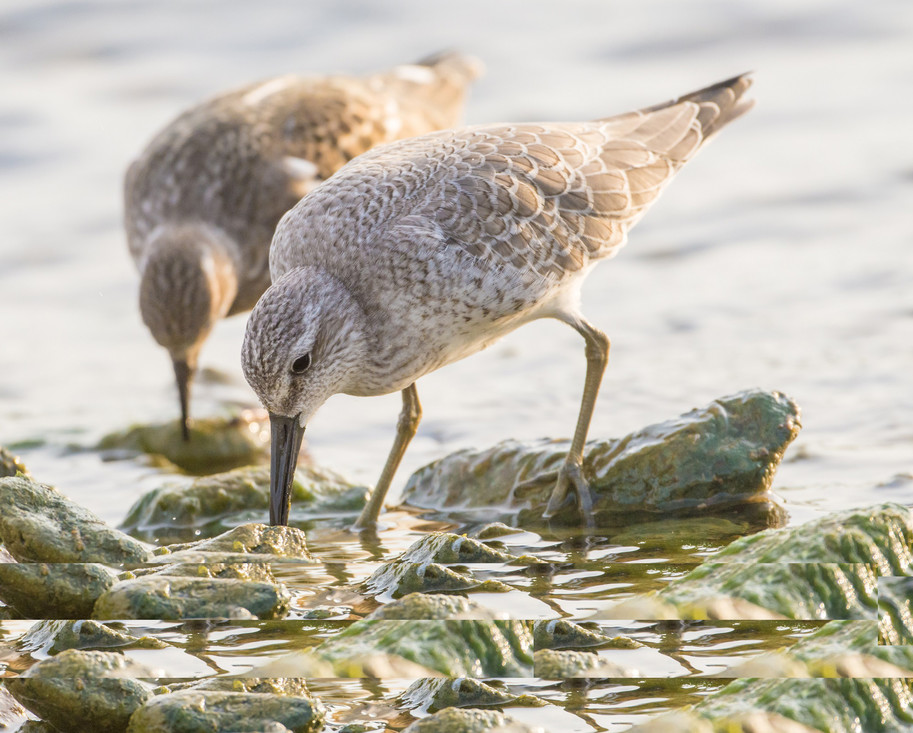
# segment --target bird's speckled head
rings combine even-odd
[[[318,408],[332,395],[348,391],[350,383],[356,378],[366,354],[365,315],[344,285],[321,268],[302,267],[291,270],[273,284],[260,299],[249,317],[242,349],[242,365],[245,377],[268,411],[274,415],[298,418],[302,428]]]
[[[195,363],[199,349],[217,320],[227,313],[237,293],[237,277],[234,263],[229,251],[229,245],[210,229],[193,226],[161,227],[150,241],[147,254],[141,264],[141,278],[139,304],[143,320],[157,342],[169,351],[173,359]]]

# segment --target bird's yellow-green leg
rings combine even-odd
[[[592,508],[593,504],[589,486],[583,474],[583,451],[601,383],[608,361],[610,342],[606,335],[581,318],[577,322],[570,324],[585,338],[587,366],[584,389],[576,427],[569,452],[559,473],[557,483],[552,493],[544,513],[545,518],[555,515],[565,501],[569,488],[573,488],[584,523],[590,528],[593,524]]]
[[[354,529],[360,530],[374,528],[393,477],[410,442],[414,436],[421,418],[422,412],[415,385],[414,383],[402,391],[403,407],[398,420],[396,436],[381,475],[364,508],[353,526]]]

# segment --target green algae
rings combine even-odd
[[[546,702],[532,695],[516,695],[501,685],[495,686],[470,678],[430,678],[417,680],[396,698],[395,705],[401,708],[433,712],[450,707],[488,707],[509,705],[538,707],[546,705]]]
[[[878,596],[879,644],[888,645],[908,645],[913,644],[913,577],[880,577],[878,581]]]
[[[148,540],[168,541],[172,539],[179,541],[191,537],[210,537],[226,530],[242,521],[255,520],[267,515],[269,504],[269,466],[242,468],[196,479],[189,485],[166,485],[145,494],[129,510],[122,527],[133,535]],[[291,507],[293,523],[303,516],[311,519],[357,513],[364,506],[367,488],[353,484],[332,471],[305,465],[296,470],[292,490]]]
[[[130,719],[128,733],[204,733],[210,731],[264,731],[271,725],[278,724],[295,733],[313,733],[322,729],[325,714],[321,706],[307,696],[280,695],[258,692],[247,692],[189,689],[154,698],[138,709]]]
[[[194,420],[191,425],[189,442],[184,440],[180,420],[154,425],[135,425],[125,431],[106,435],[95,448],[112,457],[146,454],[163,458],[181,470],[193,474],[210,474],[265,461],[269,455],[269,441],[265,417],[251,412],[230,418],[211,418]]]
[[[378,654],[401,658],[445,676],[456,677],[528,677],[532,671],[532,634],[527,622],[503,620],[486,621],[468,620],[389,620],[369,617],[353,623],[343,631],[311,650],[316,659],[329,663],[339,676],[364,676],[364,661]]]
[[[891,503],[877,505],[828,515],[803,524],[784,529],[764,531],[735,541],[713,558],[721,562],[754,563],[859,563],[873,565],[877,575],[903,575],[913,567],[913,511],[908,507]]]
[[[151,574],[119,582],[99,597],[94,607],[93,616],[96,620],[137,619],[156,619],[173,620],[199,618],[272,619],[285,617],[289,609],[290,597],[285,587],[274,583],[224,578],[174,576],[161,574]]]
[[[649,427],[618,440],[588,442],[585,453],[584,472],[593,493],[593,522],[601,528],[675,514],[718,512],[759,505],[775,506],[768,491],[778,463],[799,429],[798,409],[792,401],[778,393],[750,391],[715,401],[706,407]],[[545,441],[529,445],[508,441],[484,451],[461,451],[428,465],[409,477],[402,499],[409,506],[471,517],[481,515],[524,527],[541,526],[545,521],[541,515],[569,446],[569,441]],[[580,524],[576,508],[567,506],[550,521],[554,524]]]
[[[10,605],[25,618],[79,619],[89,617],[98,597],[116,582],[115,574],[104,565],[95,563],[0,563],[0,600]]]
[[[142,563],[149,558],[150,552],[144,544],[108,526],[92,513],[67,498],[54,488],[20,476],[0,479],[0,538],[9,552],[20,562],[57,562]]]
[[[89,730],[101,733],[122,733],[127,727],[130,716],[153,696],[150,687],[132,678],[146,676],[149,671],[121,655],[113,652],[83,651],[71,649],[33,665],[22,676],[5,680],[6,687],[16,699],[39,717],[61,730]]]
[[[877,580],[879,575],[899,572],[909,567],[913,537],[913,510],[898,505],[884,504],[864,510],[855,510],[827,516],[800,526],[766,531],[736,541],[682,578],[674,580],[659,591],[629,599],[601,613],[600,617],[681,618],[875,619],[877,614]]]
[[[104,624],[86,618],[85,620],[51,620],[41,621],[32,626],[19,640],[16,645],[19,650],[31,654],[39,653],[53,655],[69,649],[99,650],[114,649],[162,649],[170,646],[161,640],[148,636],[138,637],[123,632],[108,624]]]

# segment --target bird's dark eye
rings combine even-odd
[[[311,355],[308,353],[297,358],[292,362],[291,369],[294,374],[303,374],[311,365]]]

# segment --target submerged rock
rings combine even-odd
[[[18,474],[21,473],[27,476],[28,472],[25,466],[18,457],[6,448],[0,445],[0,478],[7,477],[14,477]]]
[[[899,573],[910,566],[913,543],[913,510],[899,505],[887,504],[831,515],[799,526],[762,532],[736,541],[685,576],[669,583],[662,590],[628,599],[599,613],[599,618],[706,618],[877,619],[877,575]]]
[[[306,652],[286,656],[252,671],[253,676],[352,677],[527,677],[531,675],[533,643],[529,621],[490,620],[491,614],[485,609],[484,620],[476,620],[474,604],[447,596],[414,594],[406,599],[389,604],[366,618],[351,624],[345,630]],[[459,620],[448,614],[462,610],[473,619]]]
[[[294,733],[312,733],[323,729],[324,709],[308,697],[254,692],[241,692],[189,689],[154,698],[136,711],[130,720],[128,733],[205,733],[213,731],[264,731],[277,724]]]
[[[534,696],[525,694],[515,695],[502,686],[493,686],[481,681],[469,678],[433,678],[417,680],[396,698],[396,707],[433,712],[450,707],[488,707],[509,705],[520,706],[545,706],[546,702]]]
[[[878,644],[877,623],[873,621],[846,621],[839,620],[829,622],[813,633],[803,638],[788,648],[762,655],[719,673],[713,673],[713,677],[847,677],[868,678],[913,677],[913,647],[899,646],[882,646]]]
[[[545,733],[543,728],[530,726],[524,723],[517,721],[498,711],[477,709],[455,708],[451,707],[415,722],[405,729],[402,733]]]
[[[9,552],[20,562],[66,563],[71,562],[122,563],[142,563],[149,559],[151,553],[146,545],[107,525],[91,512],[72,501],[55,489],[20,476],[0,479],[0,537]]]
[[[533,624],[534,645],[536,650],[547,649],[574,649],[600,647],[608,647],[618,649],[632,649],[642,647],[641,643],[627,637],[619,636],[612,637],[594,629],[589,629],[579,624],[564,619],[537,620]]]
[[[416,563],[462,564],[467,563],[505,563],[521,561],[538,562],[536,558],[527,557],[521,558],[493,548],[476,539],[447,532],[434,532],[419,539],[401,555],[400,559]]]
[[[165,649],[169,645],[158,639],[148,636],[138,637],[122,632],[111,626],[87,619],[85,620],[51,620],[41,621],[32,626],[19,640],[16,645],[19,650],[31,654],[37,653],[53,655],[69,649],[103,650],[108,649]]]
[[[269,466],[242,468],[194,480],[189,486],[167,485],[147,493],[132,506],[122,526],[132,534],[150,539],[186,534],[189,529],[197,536],[213,536],[242,521],[257,520],[266,516],[269,508]],[[364,506],[367,489],[363,486],[355,486],[333,471],[302,465],[296,471],[292,489],[291,508],[293,522],[303,515],[310,519],[358,512]]]
[[[107,435],[97,444],[97,449],[111,456],[127,456],[145,454],[161,457],[180,469],[192,474],[210,474],[267,460],[269,456],[269,442],[268,421],[263,414],[249,411],[232,418],[195,419],[190,425],[190,441],[184,441],[180,420],[159,424],[134,426],[125,431]]]
[[[768,490],[784,451],[800,430],[798,406],[781,394],[749,391],[719,400],[674,419],[648,427],[619,440],[588,442],[583,465],[594,497],[593,518],[597,527],[607,527],[670,514],[705,513],[746,509],[753,512],[763,507],[778,511]],[[424,467],[411,476],[402,495],[408,506],[490,520],[494,518],[523,527],[544,525],[542,514],[569,446],[569,441],[543,441],[529,446],[509,440],[485,451],[460,451]],[[549,521],[558,524],[580,524],[576,507],[568,505]]]
[[[544,679],[591,678],[595,677],[610,678],[618,677],[623,678],[641,676],[639,671],[623,667],[594,653],[565,650],[542,649],[535,652],[534,657],[534,670],[535,676]]]
[[[22,676],[5,680],[6,687],[16,699],[39,717],[63,731],[96,731],[100,733],[122,733],[127,727],[131,714],[153,697],[150,687],[132,678],[150,675],[148,670],[120,654],[111,652],[79,651],[70,649],[33,665]]]
[[[0,563],[0,600],[10,605],[25,618],[81,619],[90,617],[96,599],[116,582],[115,573],[103,565],[96,563]]]
[[[100,620],[119,619],[155,619],[172,620],[205,618],[262,619],[283,618],[289,610],[290,596],[285,586],[274,583],[229,578],[189,577],[155,573],[119,582],[99,597],[94,607],[93,618]]]
[[[395,599],[412,593],[453,592],[457,591],[506,592],[512,590],[510,586],[495,580],[482,580],[475,578],[470,572],[464,572],[431,562],[416,563],[401,559],[395,559],[382,565],[360,585],[360,589],[364,594],[374,596],[388,596]]]
[[[426,593],[414,593],[384,605],[372,612],[368,618],[373,619],[398,620],[493,620],[498,619],[505,620],[509,615],[505,612],[498,612],[462,596]]]

